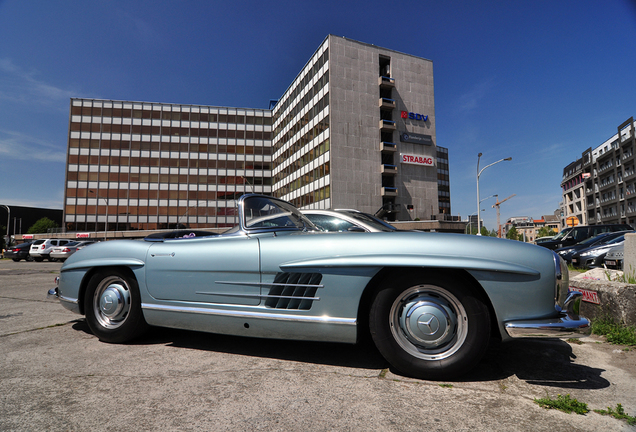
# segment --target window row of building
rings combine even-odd
[[[389,217],[396,220],[435,219],[439,213],[450,213],[450,180],[448,150],[435,144],[432,61],[367,44],[329,35],[315,52],[272,109],[235,108],[148,102],[72,99],[70,106],[64,220],[68,231],[167,229],[183,226],[194,228],[226,227],[236,224],[236,199],[243,193],[271,194],[289,201],[301,208],[353,208],[370,213],[382,212],[390,204]],[[416,122],[400,116],[400,112],[414,112],[427,114]],[[404,154],[411,163],[402,164]],[[418,164],[412,161],[431,161]]]

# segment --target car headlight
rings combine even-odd
[[[597,249],[582,253],[581,256],[586,256],[584,257],[593,256],[598,256],[609,251],[610,248],[600,248],[602,249]]]
[[[565,249],[567,250],[562,250],[557,252],[558,254],[562,256],[570,253],[574,250],[572,249]]]

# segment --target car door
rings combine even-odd
[[[220,236],[209,238],[177,239],[154,243],[149,249],[146,264],[146,285],[151,295],[157,299],[189,302],[223,304],[258,305],[260,301],[259,247],[258,240],[244,236]]]

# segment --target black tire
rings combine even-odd
[[[42,262],[43,260],[43,258],[39,257],[35,258],[32,259],[37,262]]]
[[[372,302],[369,317],[369,326],[372,338],[377,348],[389,363],[404,374],[417,378],[439,380],[453,379],[468,371],[477,364],[487,349],[490,336],[490,320],[488,308],[480,296],[471,286],[461,281],[453,281],[450,276],[416,274],[401,276],[391,280],[385,280],[384,286],[378,290]]]
[[[140,293],[136,279],[122,271],[115,269],[103,269],[94,274],[90,279],[84,299],[84,309],[87,323],[93,333],[102,341],[112,343],[121,343],[129,341],[142,334],[148,326],[142,314]]]
[[[12,260],[15,262],[19,262],[20,260],[20,258],[13,258]]]

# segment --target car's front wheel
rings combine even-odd
[[[90,279],[84,299],[84,303],[86,319],[91,331],[103,341],[113,343],[120,343],[128,341],[138,336],[146,330],[147,326],[141,310],[141,300],[138,285],[135,278],[118,269],[103,269],[94,274]]]
[[[426,379],[447,379],[454,378],[470,370],[481,358],[487,348],[490,337],[490,320],[488,308],[478,293],[463,281],[451,282],[447,277],[417,275],[400,277],[388,283],[376,293],[370,309],[369,324],[372,337],[379,351],[396,369],[410,376]]]

